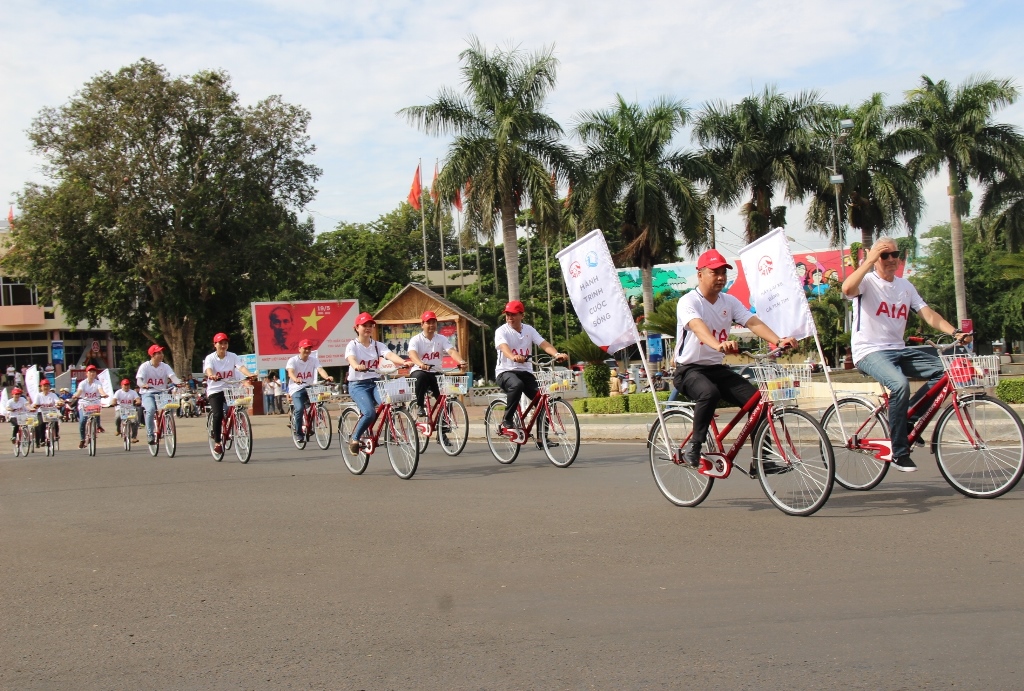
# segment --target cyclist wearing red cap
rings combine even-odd
[[[79,425],[80,429],[80,443],[79,448],[84,448],[86,443],[85,438],[85,426],[88,418],[84,413],[84,406],[89,403],[99,405],[102,398],[109,394],[103,389],[102,383],[98,379],[98,368],[94,365],[88,365],[86,369],[86,379],[79,382],[75,393],[71,400],[72,403],[78,401],[80,409]],[[101,433],[105,431],[100,424],[97,431]]]
[[[293,435],[298,439],[302,433],[302,417],[305,409],[309,404],[307,386],[314,383],[317,373],[326,380],[333,382],[333,378],[321,366],[317,356],[312,355],[313,343],[307,338],[298,343],[299,354],[290,358],[286,364],[286,370],[289,381],[289,393],[292,399],[293,411]],[[309,429],[306,434],[312,434],[313,430]]]
[[[745,308],[737,298],[722,292],[727,282],[727,269],[733,268],[717,250],[711,249],[698,257],[698,287],[680,298],[677,307],[677,344],[675,354],[676,369],[674,377],[674,386],[694,403],[693,435],[684,452],[684,458],[692,467],[699,465],[700,455],[717,402],[722,398],[741,407],[758,391],[755,386],[723,363],[725,354],[738,352],[738,344],[727,339],[732,323],[738,323],[766,341],[795,347],[797,343],[792,337],[781,338],[769,327]]]
[[[11,396],[8,400],[6,406],[6,415],[11,424],[12,429],[11,442],[14,443],[17,439],[18,422],[17,417],[18,414],[28,412],[28,403],[27,399],[23,397],[23,389],[16,387],[11,390]]]
[[[349,445],[352,453],[359,453],[361,436],[376,419],[376,407],[381,401],[380,395],[376,388],[376,381],[379,377],[376,369],[380,359],[384,358],[400,366],[404,366],[407,362],[391,351],[386,344],[373,339],[375,324],[372,315],[364,312],[358,315],[355,321],[355,330],[358,337],[347,344],[345,354],[349,367],[348,373],[349,393],[362,414],[354,429]]]
[[[495,345],[497,349],[496,382],[502,390],[506,392],[506,409],[499,433],[504,429],[515,429],[515,416],[521,396],[531,399],[536,395],[538,388],[531,366],[527,361],[531,354],[533,345],[537,345],[556,360],[568,360],[568,355],[558,352],[556,348],[549,343],[531,326],[523,323],[525,308],[521,301],[515,300],[507,303],[504,310],[506,323],[495,330]],[[526,436],[524,430],[517,430],[520,440]]]
[[[218,454],[224,453],[221,444],[221,428],[225,410],[225,390],[228,385],[227,380],[234,380],[236,370],[248,378],[253,374],[244,366],[236,354],[227,350],[229,343],[229,338],[226,333],[220,332],[213,337],[215,351],[206,357],[203,364],[203,370],[206,375],[207,392],[208,402],[212,415],[212,423],[211,436],[215,442],[214,452]]]
[[[436,401],[440,399],[440,391],[437,380],[437,372],[441,367],[444,354],[449,354],[462,369],[466,364],[455,347],[453,347],[445,336],[437,332],[437,317],[433,311],[425,311],[421,316],[422,332],[409,339],[408,355],[414,366],[410,371],[410,376],[414,378],[416,385],[416,397],[420,417],[425,414],[424,410],[425,397],[428,392],[432,393]]]
[[[50,382],[47,377],[41,376],[39,384],[39,392],[33,403],[33,409],[41,407],[51,408],[58,410],[62,404],[62,400],[57,394],[52,392]],[[43,444],[45,440],[45,424],[43,424],[42,413],[38,414],[39,423],[36,429],[36,445],[37,447]],[[55,438],[59,440],[59,423],[55,423],[56,427],[55,432]]]
[[[163,347],[156,344],[149,347],[150,360],[143,363],[137,373],[136,380],[139,386],[145,412],[145,419],[148,441],[151,446],[155,443],[154,417],[156,413],[156,406],[155,395],[167,390],[171,383],[176,384],[181,383],[169,365],[163,362]]]
[[[141,404],[141,398],[137,392],[131,388],[131,381],[126,378],[120,381],[121,387],[114,394],[116,405],[126,407],[133,406],[137,406]],[[130,423],[131,425],[130,429],[132,438],[132,443],[138,443],[138,422],[137,420]],[[116,424],[116,434],[120,434],[122,421],[120,415],[115,418]]]

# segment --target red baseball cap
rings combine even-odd
[[[148,354],[152,357],[157,353],[161,352],[165,349],[162,346],[155,344],[150,346],[148,350]]]
[[[18,388],[14,388],[11,393],[13,394],[11,395],[20,395],[24,393],[22,389]]]
[[[304,348],[308,348],[312,349],[314,346],[312,341],[308,339],[303,339],[297,344],[300,349]]]
[[[218,332],[220,333],[215,334],[213,338],[213,343],[216,344],[222,341],[229,341],[229,338],[227,334],[222,332]]]
[[[127,384],[130,385],[131,383],[131,381],[129,379],[125,378],[120,382],[122,386],[123,385]]]
[[[503,311],[503,312],[508,313],[525,313],[525,308],[522,302],[518,300],[508,301]]]
[[[438,320],[436,315],[433,311],[429,311],[429,310],[422,313],[421,318],[421,323],[431,320]]]
[[[48,378],[44,377],[40,379],[39,386],[51,386],[51,384]]]
[[[372,315],[366,312],[363,312],[358,315],[355,320],[355,325],[358,326],[369,323],[376,323]]]
[[[716,269],[723,267],[733,269],[733,266],[729,264],[721,253],[715,249],[710,249],[699,256],[697,263],[697,270],[705,268]]]
[[[98,371],[98,368],[94,365],[89,364],[86,368],[86,371]]]

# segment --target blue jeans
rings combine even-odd
[[[145,412],[145,420],[147,435],[148,439],[152,439],[155,435],[155,428],[154,417],[156,413],[155,392],[146,392],[141,394],[142,401]]]
[[[304,410],[309,404],[308,391],[305,387],[296,391],[291,394],[293,409],[293,435],[297,437],[301,436],[302,432],[302,422]]]
[[[908,429],[908,411],[911,406],[925,396],[928,390],[939,381],[944,371],[940,360],[935,356],[915,348],[905,348],[897,350],[886,350],[873,352],[861,359],[856,365],[858,370],[876,380],[890,391],[888,418],[894,458],[909,455]],[[920,388],[911,401],[908,377],[928,380],[927,384]]]
[[[361,412],[361,416],[353,432],[353,439],[359,440],[362,435],[377,419],[376,408],[382,401],[376,386],[376,380],[358,380],[349,382],[349,394]]]

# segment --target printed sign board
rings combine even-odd
[[[304,340],[310,340],[323,366],[339,366],[345,364],[344,351],[349,341],[355,337],[354,325],[359,309],[357,300],[322,300],[316,301],[252,303],[253,330],[258,369],[284,368],[289,358],[298,354],[298,343]]]

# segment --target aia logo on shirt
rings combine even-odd
[[[303,381],[304,383],[308,380],[313,378],[313,372],[296,372],[296,377]]]
[[[425,361],[434,360],[440,360],[442,356],[440,352],[428,352],[421,356],[421,359]]]
[[[165,382],[163,378],[150,378],[146,380],[146,387],[149,388],[157,387],[161,387],[165,386]]]
[[[723,329],[720,333],[712,328],[712,334],[720,343],[728,340],[728,329]]]
[[[904,320],[908,320],[908,310],[907,306],[903,304],[889,303],[881,302],[875,316],[884,315],[893,319]]]
[[[359,364],[366,367],[368,369],[373,369],[377,368],[380,359],[373,359],[371,360],[365,360],[359,361]],[[312,374],[311,373],[307,375],[307,378],[311,378]]]

